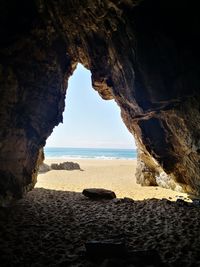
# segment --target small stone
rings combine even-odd
[[[177,199],[176,202],[179,206],[190,206],[187,204],[190,204],[182,199]]]
[[[42,163],[39,167],[39,171],[37,172],[41,173],[45,173],[51,170],[51,167],[48,165],[44,163]]]
[[[113,199],[113,203],[118,204],[122,203],[122,199],[118,198],[114,198],[116,199]]]
[[[116,198],[116,194],[113,191],[105,189],[97,188],[87,188],[89,189],[84,189],[82,192],[83,195],[92,199],[112,199]]]
[[[133,203],[135,201],[133,199],[128,197],[124,197],[123,200],[125,202]]]

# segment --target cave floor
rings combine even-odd
[[[117,261],[117,264],[112,265],[101,261],[93,261],[86,256],[85,251],[85,242],[91,240],[108,240],[106,239],[123,240],[126,244],[127,248],[130,253],[137,250],[144,250],[157,251],[160,256],[164,266],[200,266],[200,208],[192,205],[187,205],[171,202],[165,199],[160,200],[154,199],[139,201],[122,200],[118,199],[112,200],[103,200],[99,201],[89,200],[80,193],[50,190],[38,188],[31,192],[23,199],[18,202],[15,206],[8,210],[4,209],[0,209],[0,266],[130,266],[156,266],[140,262],[139,265]]]

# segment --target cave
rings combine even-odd
[[[54,127],[61,122],[68,80],[79,62],[91,71],[93,87],[103,99],[114,99],[120,107],[122,118],[129,130],[135,137],[138,149],[137,181],[142,185],[160,185],[188,193],[197,197],[200,195],[200,92],[199,84],[200,70],[199,60],[200,34],[200,20],[197,3],[177,0],[104,0],[100,1],[96,0],[61,0],[57,1],[31,0],[2,0],[0,6],[0,32],[1,36],[0,45],[0,152],[0,206],[5,207],[22,198],[29,191],[33,189],[37,179],[38,166],[43,160],[43,148]]]
[[[135,137],[139,153],[138,157],[137,180],[143,185],[155,185],[161,183],[169,187],[187,192],[191,194],[199,195],[199,175],[200,171],[199,156],[200,145],[199,140],[199,94],[199,32],[198,25],[199,19],[195,5],[189,5],[187,1],[164,1],[160,2],[155,0],[149,1],[59,1],[59,3],[40,1],[16,1],[11,0],[1,2],[1,66],[0,70],[1,82],[1,116],[0,151],[1,155],[0,172],[0,202],[2,206],[20,198],[33,188],[36,182],[38,166],[42,159],[42,149],[53,128],[61,122],[68,79],[73,72],[79,62],[91,71],[93,88],[97,91],[103,99],[114,99],[121,108],[122,118],[127,127]]]

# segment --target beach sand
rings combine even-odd
[[[140,200],[152,198],[162,199],[163,198],[167,198],[172,200],[176,200],[179,196],[187,198],[187,194],[182,193],[173,191],[169,189],[165,189],[160,187],[146,187],[140,185],[136,183],[135,173],[136,169],[136,160],[115,160],[79,159],[73,161],[78,163],[83,171],[77,170],[70,171],[62,170],[52,170],[44,174],[38,174],[38,181],[35,187],[57,190],[80,192],[85,188],[103,188],[113,190],[116,194],[118,198],[128,197],[136,200]],[[66,161],[72,161],[71,159],[46,159],[45,163],[49,165],[52,163],[60,163]]]
[[[8,209],[0,209],[0,267],[17,266],[31,266],[35,267],[42,266],[77,267],[121,267],[140,266],[147,267],[152,266],[156,267],[160,266],[173,267],[182,266],[187,267],[200,266],[200,236],[199,232],[200,218],[200,208],[191,203],[170,201],[166,199],[170,197],[175,199],[177,195],[186,197],[186,195],[166,189],[154,187],[142,187],[136,184],[134,173],[137,161],[127,160],[76,160],[84,171],[52,171],[39,175],[36,187],[44,187],[34,189],[12,207]],[[123,242],[127,250],[125,257],[119,258],[118,252],[114,256],[109,255],[92,258],[88,256],[86,249],[86,242],[95,240],[100,241],[112,240],[116,242]],[[85,187],[101,187],[114,190],[120,199],[108,200],[91,200],[80,193]],[[46,160],[47,164],[60,161],[52,160]],[[160,257],[161,263],[157,263]],[[133,200],[124,197],[134,198]]]

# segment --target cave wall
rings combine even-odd
[[[33,1],[4,1],[1,4],[1,23],[0,76],[0,155],[0,204],[4,206],[8,205],[13,199],[20,198],[29,190],[33,188],[36,182],[37,176],[38,165],[43,160],[42,149],[48,136],[51,134],[53,127],[61,122],[68,77],[72,72],[73,67],[71,61],[66,54],[66,44],[52,26],[50,21],[43,21],[40,17],[38,8]]]
[[[146,0],[142,1],[126,0],[111,1],[85,0],[62,0],[56,1],[32,0],[28,1],[4,0],[0,6],[1,19],[0,28],[1,39],[0,44],[0,155],[0,205],[6,205],[14,199],[22,197],[25,192],[33,187],[36,181],[38,164],[42,161],[42,147],[55,126],[61,122],[68,79],[79,62],[91,70],[93,88],[97,90],[103,99],[114,99],[120,107],[123,121],[135,137],[139,150],[138,157],[137,180],[142,185],[158,185],[197,194],[200,192],[200,155],[199,129],[200,125],[200,91],[199,86],[200,68],[198,63],[199,59],[199,19],[195,5],[189,5],[188,1],[166,1]]]

